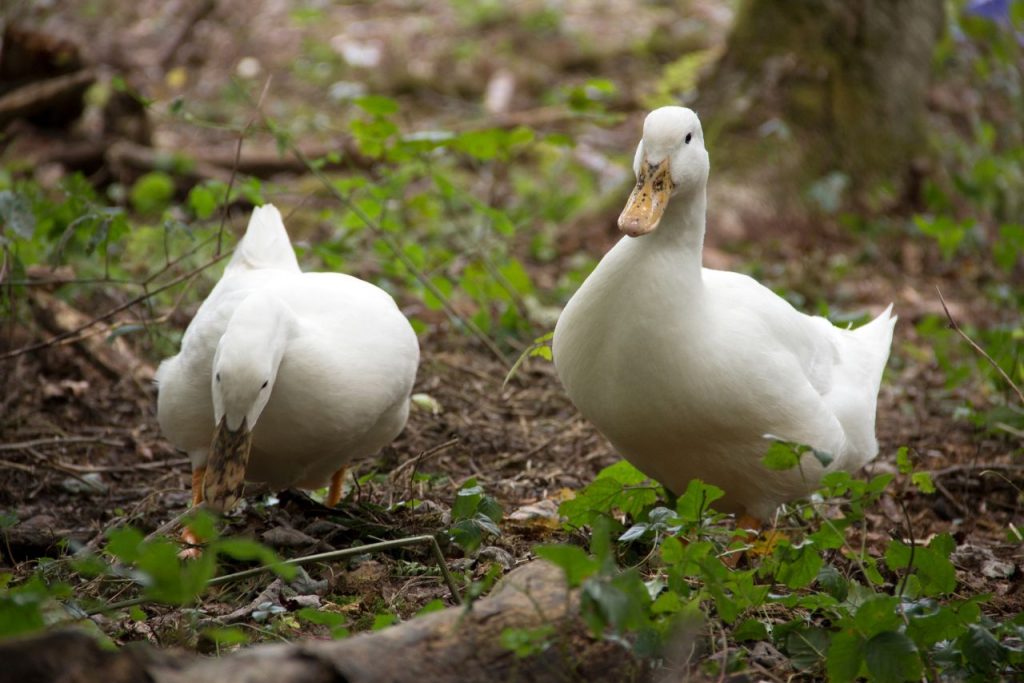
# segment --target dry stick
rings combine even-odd
[[[404,252],[392,235],[383,229],[357,205],[335,187],[319,168],[315,167],[302,151],[289,140],[285,140],[285,145],[305,168],[320,181],[323,185],[343,206],[349,210],[379,239],[384,243],[393,254],[440,303],[450,318],[467,329],[507,367],[511,364],[498,347],[476,324],[460,315],[440,290]],[[258,107],[257,111],[267,129],[273,133],[277,130],[275,125]]]
[[[18,450],[71,443],[92,443],[114,447],[122,447],[126,444],[118,441],[106,440],[100,437],[74,436],[59,437],[36,439],[28,441],[0,444],[0,451],[14,450]]]
[[[415,469],[422,461],[457,444],[460,438],[456,437],[441,444],[432,447],[407,460],[401,464],[392,471],[392,476],[394,476],[411,466]]]
[[[89,466],[76,465],[63,462],[58,462],[59,465],[67,469],[80,473],[86,474],[90,473],[119,472],[130,472],[142,470],[154,470],[158,469],[171,468],[190,463],[189,458],[181,458],[139,463],[133,465]]]
[[[238,133],[235,155],[228,183],[226,188],[223,209],[220,224],[217,235],[217,254],[221,254],[223,233],[230,205],[230,196],[238,171],[243,143],[257,117],[252,116]],[[256,105],[258,111],[261,106],[272,82],[272,76],[268,76]]]
[[[383,551],[406,546],[426,543],[431,546],[431,551],[456,604],[462,604],[461,597],[453,577],[447,567],[443,553],[436,538],[428,534],[387,541],[300,557],[282,561],[281,565],[298,566],[319,561],[330,561],[372,552]],[[239,579],[262,574],[274,570],[273,566],[262,566],[214,578],[207,582],[206,587],[212,587]],[[87,617],[149,602],[149,598],[142,597],[105,605],[85,612]]]
[[[209,262],[196,268],[145,294],[136,297],[73,329],[55,336],[45,341],[29,345],[0,355],[0,361],[7,360],[51,346],[73,336],[94,325],[107,320],[119,313],[161,292],[171,288],[213,266],[230,254],[221,254],[213,257]]]
[[[909,580],[909,577],[914,568],[916,542],[913,530],[913,525],[911,521],[909,513],[902,497],[897,497],[897,501],[903,513],[909,535],[910,544],[908,562],[905,573],[901,582],[898,594],[898,600],[901,602]],[[901,614],[905,620],[908,619],[901,608]]]
[[[971,347],[991,364],[1008,385],[1013,389],[1021,403],[1024,404],[1024,393],[1013,381],[998,363],[979,345],[968,336],[960,327],[951,315],[940,289],[936,285],[936,288],[940,301],[951,327],[964,339],[968,342]]]

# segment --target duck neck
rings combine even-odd
[[[674,196],[669,203],[661,220],[660,225],[653,233],[641,239],[644,248],[652,252],[671,258],[674,269],[678,269],[680,276],[699,286],[701,279],[703,242],[705,234],[706,196],[706,189],[702,187],[688,194]]]
[[[261,365],[268,364],[275,375],[283,356],[288,340],[293,336],[297,322],[294,314],[286,304],[276,297],[262,292],[257,292],[248,296],[237,308],[231,318],[220,342],[220,351],[238,358],[249,359],[256,364]]]

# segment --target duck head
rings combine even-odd
[[[274,305],[257,295],[249,298],[236,311],[218,345],[214,359],[211,386],[214,411],[215,427],[204,483],[204,498],[211,509],[222,511],[231,508],[241,496],[252,443],[252,432],[271,397],[283,353],[285,342],[283,326],[278,316],[273,315]]]
[[[619,230],[630,236],[639,237],[656,229],[671,198],[676,195],[689,194],[706,186],[710,167],[700,122],[695,112],[685,107],[667,106],[652,111],[645,120],[642,137],[633,160],[637,182],[618,221]]]

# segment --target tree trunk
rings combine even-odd
[[[723,56],[700,83],[696,107],[702,116],[714,165],[732,176],[752,176],[761,187],[772,188],[768,200],[778,206],[799,197],[809,184],[837,171],[838,182],[862,198],[884,184],[902,192],[915,157],[925,151],[924,117],[933,51],[944,25],[944,4],[938,0],[749,0],[741,6]]]
[[[221,658],[201,658],[185,653],[178,655],[128,648],[112,653],[101,650],[87,635],[59,633],[0,646],[0,660],[18,663],[14,669],[0,670],[0,679],[23,682],[63,680],[86,683],[310,683],[345,681],[349,683],[462,683],[470,681],[628,681],[641,679],[645,669],[622,644],[592,638],[578,618],[578,594],[567,591],[561,569],[537,560],[511,572],[489,596],[474,603],[471,609],[455,607],[414,619],[385,630],[357,635],[341,641],[312,641],[255,646]],[[555,628],[547,647],[521,658],[501,645],[500,636],[507,629],[533,629],[551,624]]]

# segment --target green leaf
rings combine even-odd
[[[770,470],[781,471],[792,469],[799,465],[800,456],[789,443],[782,441],[773,441],[768,450],[761,460],[763,465]]]
[[[854,623],[858,630],[866,637],[871,637],[878,633],[897,628],[901,622],[898,607],[899,602],[896,597],[887,595],[879,595],[865,601],[858,609],[854,617]]]
[[[883,631],[869,639],[864,646],[864,655],[868,670],[875,680],[881,683],[901,683],[905,681],[918,681],[922,674],[922,664],[915,644],[907,635],[894,631]]]
[[[805,541],[801,548],[778,546],[777,551],[782,559],[776,573],[776,578],[790,588],[802,588],[808,586],[818,575],[823,563],[821,556],[811,541]]]
[[[237,560],[257,560],[264,566],[269,568],[279,576],[287,580],[294,578],[298,569],[293,565],[285,564],[277,554],[270,548],[253,540],[241,538],[231,538],[217,540],[211,547],[212,551],[229,556]]]
[[[818,583],[825,592],[841,602],[847,599],[849,591],[849,583],[832,564],[824,564],[819,570],[816,579]]]
[[[440,599],[433,599],[425,604],[416,612],[416,616],[421,616],[435,612],[442,611],[445,609],[445,603]]]
[[[635,570],[629,570],[609,579],[591,579],[583,584],[582,593],[583,608],[585,616],[592,629],[600,625],[609,625],[619,634],[642,627],[647,621],[646,611],[651,602],[648,591]]]
[[[551,644],[552,637],[555,633],[555,627],[551,624],[547,624],[534,628],[505,628],[500,635],[500,643],[502,647],[515,653],[516,657],[523,658],[544,652]]]
[[[911,548],[899,540],[892,540],[886,548],[885,556],[886,564],[893,569],[908,569],[920,579],[922,592],[927,595],[942,595],[950,593],[955,590],[957,585],[955,569],[948,558],[956,544],[948,534],[940,534],[931,540],[928,546],[915,546],[913,554],[913,567],[908,567],[911,560]]]
[[[567,583],[570,588],[578,587],[583,581],[597,572],[600,567],[599,561],[591,557],[580,547],[567,544],[548,544],[550,545],[535,546],[532,551],[538,556],[554,564],[562,569],[565,574]]]
[[[838,683],[843,683],[857,679],[864,660],[864,638],[852,630],[846,630],[833,635],[828,651],[827,660],[827,668],[829,680]]]
[[[36,218],[32,210],[31,204],[26,197],[8,190],[2,190],[0,194],[0,219],[5,227],[9,228],[17,235],[26,240],[32,239],[36,225]]]
[[[964,656],[972,667],[980,671],[989,672],[994,671],[1005,657],[1005,649],[986,628],[976,624],[968,627],[967,632],[959,638],[957,642]]]
[[[900,446],[897,451],[896,458],[898,471],[902,474],[909,474],[913,469],[909,456],[909,449],[905,446]]]
[[[344,615],[336,612],[315,609],[310,607],[300,609],[296,613],[297,617],[312,624],[323,625],[329,629],[333,638],[338,639],[348,637],[349,631],[345,626],[347,619]]]
[[[918,490],[925,494],[930,494],[935,493],[936,489],[932,479],[930,473],[926,472],[914,472],[911,476],[911,482]]]
[[[823,662],[830,645],[830,637],[828,632],[818,628],[804,627],[789,633],[786,639],[786,650],[790,656],[792,665],[799,669],[808,671],[817,669]]]
[[[144,537],[140,531],[132,527],[120,527],[107,532],[108,541],[106,549],[113,556],[126,563],[133,563],[138,557]]]
[[[398,112],[398,105],[396,101],[388,97],[377,95],[367,95],[359,97],[353,99],[352,102],[368,113],[377,116],[389,116]]]
[[[456,499],[452,509],[452,518],[456,520],[471,518],[477,511],[484,494],[483,488],[478,485],[475,478],[470,478],[460,488],[456,495]]]
[[[705,483],[696,478],[688,483],[687,488],[683,495],[679,497],[676,503],[676,511],[680,518],[686,522],[696,523],[706,515],[711,503],[724,496],[724,491],[719,487]]]
[[[751,618],[740,623],[733,631],[732,636],[737,642],[765,640],[768,638],[768,631],[766,625],[760,620]]]
[[[155,214],[161,212],[168,204],[175,192],[175,187],[173,179],[163,171],[154,171],[144,175],[137,180],[133,186],[130,195],[131,202],[136,211],[142,214]]]
[[[390,613],[380,613],[375,616],[371,629],[371,630],[376,631],[384,629],[394,624],[398,621],[397,615]]]
[[[655,599],[651,606],[651,614],[673,614],[678,612],[683,609],[684,605],[680,597],[676,592],[669,590],[665,590]]]
[[[243,629],[236,627],[214,627],[202,630],[202,635],[220,647],[228,647],[236,645],[242,645],[249,642],[249,638],[247,634]]]
[[[613,513],[617,509],[637,519],[645,509],[658,500],[660,487],[649,481],[645,475],[625,461],[621,461],[602,470],[594,481],[576,494],[574,498],[563,501],[559,508],[559,512],[566,520],[569,525],[580,527],[592,523],[595,518]]]
[[[203,185],[197,185],[190,190],[187,201],[189,207],[199,220],[205,220],[210,218],[217,209],[219,202],[218,196],[213,191],[210,187]]]

